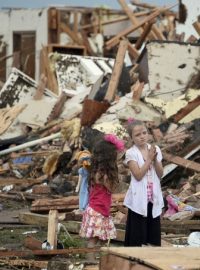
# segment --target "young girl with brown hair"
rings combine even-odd
[[[110,214],[111,200],[111,194],[115,189],[118,183],[117,151],[123,149],[123,142],[119,140],[116,136],[112,135],[105,135],[104,138],[96,143],[92,152],[91,165],[89,180],[89,202],[87,207],[83,214],[82,224],[80,231],[80,236],[88,239],[88,247],[93,247],[100,240],[105,242],[105,241],[116,238],[116,230],[112,218]]]
[[[125,197],[124,204],[128,209],[128,213],[126,225],[125,246],[137,246],[148,245],[161,246],[161,238],[160,217],[164,203],[160,183],[160,179],[163,173],[162,160],[162,154],[160,149],[158,146],[150,145],[148,142],[148,132],[144,123],[135,119],[133,122],[129,124],[129,134],[133,141],[133,146],[126,151],[125,163],[127,164],[131,172],[131,180],[130,185]]]

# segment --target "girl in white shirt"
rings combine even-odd
[[[137,246],[148,245],[161,246],[161,234],[160,217],[164,203],[160,183],[160,179],[163,173],[162,160],[162,155],[159,147],[148,144],[148,132],[144,123],[135,119],[133,122],[129,124],[128,130],[130,135],[132,138],[134,145],[126,151],[126,155],[125,162],[128,166],[131,172],[131,182],[125,197],[124,204],[128,209],[128,213],[126,225],[125,246]]]

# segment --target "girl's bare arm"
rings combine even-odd
[[[149,158],[148,161],[147,159],[141,168],[140,169],[137,162],[136,161],[132,161],[132,160],[128,162],[128,165],[131,172],[136,179],[137,180],[139,181],[144,177],[148,170],[152,162]]]
[[[155,170],[158,177],[161,178],[163,174],[163,169],[162,162],[157,161],[157,159],[155,159],[154,164]]]

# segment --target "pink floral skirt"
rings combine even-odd
[[[116,238],[116,230],[111,216],[107,217],[106,217],[92,209],[92,208],[88,206],[84,212],[80,231],[79,233],[81,237],[87,238],[91,238],[96,237],[102,240],[105,240],[112,239]]]

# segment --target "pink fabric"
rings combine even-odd
[[[105,140],[115,145],[116,149],[119,151],[123,151],[124,149],[124,142],[121,140],[117,138],[118,137],[113,134],[106,134],[104,137]]]
[[[147,196],[148,202],[152,202],[153,204],[153,182],[148,182],[147,185]]]
[[[80,236],[86,238],[97,237],[100,239],[106,241],[104,240],[112,239],[116,238],[116,230],[111,216],[106,217],[97,212],[89,206],[88,206],[84,212],[80,231]]]
[[[99,184],[96,184],[90,188],[89,201],[89,206],[104,216],[107,217],[110,215],[111,199],[111,194],[104,186]]]

